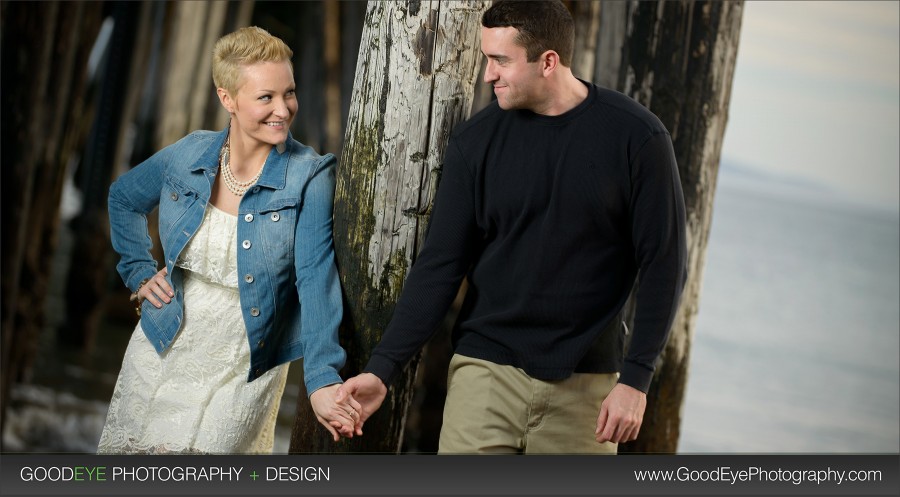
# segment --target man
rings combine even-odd
[[[338,401],[351,394],[364,408],[355,434],[362,434],[362,423],[381,405],[391,380],[433,334],[454,298],[463,277],[468,277],[468,290],[453,333],[455,353],[451,361],[439,452],[444,453],[497,452],[552,453],[616,453],[617,444],[637,438],[656,361],[665,343],[684,284],[686,255],[683,198],[670,136],[655,115],[624,95],[575,79],[570,68],[574,43],[574,21],[561,2],[503,2],[496,2],[482,17],[482,50],[487,59],[485,82],[493,86],[497,100],[455,130],[445,153],[445,163],[426,242],[410,272],[392,320],[362,374],[347,381],[338,393]],[[623,353],[626,333],[621,311],[639,273],[640,281],[634,325],[627,356]]]

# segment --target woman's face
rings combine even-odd
[[[242,67],[238,88],[233,98],[223,98],[223,103],[232,115],[232,126],[233,138],[241,138],[246,141],[254,141],[275,146],[286,141],[291,123],[298,107],[292,70],[288,61],[281,62],[260,62]]]

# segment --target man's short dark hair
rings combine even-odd
[[[561,64],[567,67],[571,67],[574,49],[574,21],[569,11],[559,0],[547,1],[503,1],[497,1],[482,15],[482,25],[486,28],[513,27],[519,31],[515,41],[525,48],[528,62],[535,62],[541,54],[548,50],[555,50],[559,55]]]

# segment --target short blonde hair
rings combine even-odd
[[[292,51],[282,40],[263,29],[255,26],[239,29],[220,38],[214,46],[212,68],[213,81],[217,88],[223,88],[231,93],[235,93],[239,86],[242,66],[263,62],[279,62],[286,61],[291,64]]]

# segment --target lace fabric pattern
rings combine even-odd
[[[274,426],[288,371],[288,364],[272,369],[251,383],[246,382],[250,363],[250,351],[242,316],[237,288],[236,237],[237,218],[219,210],[210,204],[199,229],[175,264],[184,269],[184,323],[171,347],[160,355],[147,340],[139,323],[132,334],[110,404],[106,422],[98,446],[98,453],[132,454],[175,453],[271,453],[274,442]]]
[[[237,252],[236,238],[237,234],[237,218],[220,210],[209,203],[201,226],[176,262],[176,265],[211,283],[227,287],[237,291],[238,285]]]

